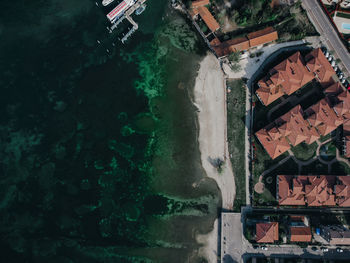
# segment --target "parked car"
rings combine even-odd
[[[331,62],[333,60],[333,56],[331,55],[328,57],[328,61]]]
[[[331,66],[334,67],[336,66],[336,63],[334,59],[331,63]]]
[[[338,66],[335,66],[334,69],[335,72],[337,72],[338,68]]]
[[[325,247],[321,247],[322,252],[328,252],[328,248]]]
[[[329,58],[329,54],[330,55],[328,51],[326,51],[325,56],[327,58]]]
[[[265,246],[262,246],[261,249],[267,251],[269,249]]]
[[[340,248],[336,248],[336,250],[338,253],[342,253],[344,251]]]

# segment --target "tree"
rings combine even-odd
[[[236,62],[236,63],[240,61],[240,53],[238,52],[235,52],[231,53],[228,57],[229,61],[232,62]]]

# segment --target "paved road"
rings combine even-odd
[[[290,245],[266,245],[269,250],[262,250],[261,247],[255,248],[243,237],[243,226],[241,218],[241,213],[223,212],[221,216],[221,263],[230,262],[243,262],[243,258],[248,258],[252,256],[269,256],[290,257],[294,255],[306,258],[321,258],[334,259],[347,257],[350,258],[350,251],[348,247],[342,247],[344,251],[343,253],[336,252],[336,248],[327,246],[330,250],[327,252],[322,252],[319,246],[317,251],[313,251],[312,246],[306,248],[302,248],[296,245],[288,244]]]
[[[343,64],[347,71],[349,77],[350,73],[350,55],[345,46],[341,40],[331,22],[328,18],[323,9],[317,0],[302,0],[302,5],[307,12],[310,19],[321,36],[322,42],[327,46],[329,50],[334,50],[337,57],[341,59]]]
[[[221,215],[221,262],[223,263],[228,262],[232,262],[233,259],[235,263],[236,262],[241,262],[243,253],[246,253],[243,249],[245,246],[242,239],[243,235],[242,230],[241,213],[230,213],[223,212]]]

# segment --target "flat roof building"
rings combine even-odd
[[[290,241],[293,242],[311,242],[312,236],[310,227],[305,226],[303,227],[290,227]]]
[[[331,245],[350,245],[350,230],[340,225],[332,225],[330,226],[321,226],[320,229],[320,233],[323,238]]]

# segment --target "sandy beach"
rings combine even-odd
[[[219,62],[213,54],[208,54],[200,64],[200,68],[197,76],[194,90],[195,104],[198,108],[199,135],[198,139],[201,156],[201,163],[208,177],[213,178],[217,183],[222,195],[222,208],[226,210],[232,210],[235,194],[235,183],[228,151],[226,131],[226,92],[224,75],[220,67]],[[209,262],[217,262],[217,234],[218,220],[216,220],[213,227],[213,231],[206,235],[198,236],[198,241],[204,245],[199,253],[205,255]],[[223,170],[219,173],[212,163],[218,158],[225,161]]]

